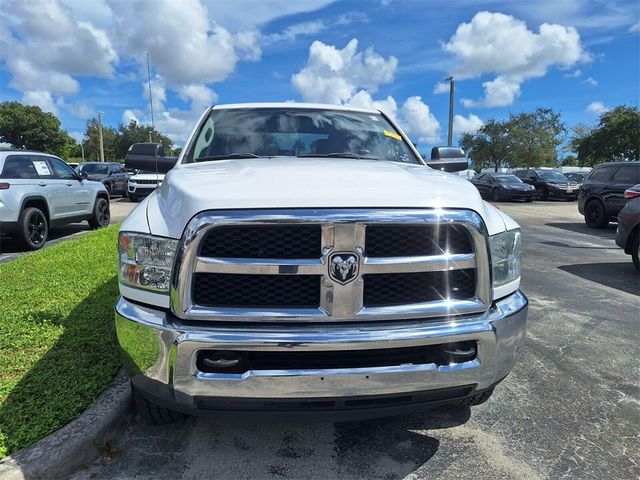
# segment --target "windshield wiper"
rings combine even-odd
[[[211,156],[199,157],[195,159],[196,162],[216,160],[232,159],[253,158],[264,158],[260,156],[252,153],[233,153],[229,154],[215,155]]]
[[[354,153],[348,152],[338,152],[334,153],[330,153],[326,154],[315,153],[301,154],[295,156],[300,157],[328,157],[345,158],[364,159],[379,160],[378,158],[372,157],[362,156]]]

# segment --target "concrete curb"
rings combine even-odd
[[[114,439],[123,430],[133,413],[132,396],[128,376],[121,369],[111,384],[88,409],[66,426],[26,448],[12,455],[0,460],[0,477],[4,480],[34,480],[45,479],[50,480],[67,478],[68,475],[96,459],[100,453],[96,445]]]

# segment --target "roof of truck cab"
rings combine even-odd
[[[223,109],[239,109],[264,108],[304,109],[331,110],[348,111],[373,114],[379,114],[380,111],[373,109],[367,109],[355,107],[347,105],[322,104],[316,103],[281,102],[280,102],[276,102],[272,103],[242,103],[234,104],[214,105],[212,108],[216,110]]]

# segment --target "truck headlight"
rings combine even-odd
[[[137,233],[121,232],[119,236],[119,277],[121,282],[127,285],[150,290],[160,293],[168,293],[175,253],[177,246],[178,240]]]
[[[493,277],[493,288],[498,287],[518,279],[521,274],[521,233],[519,229],[514,229],[494,235],[489,237]]]

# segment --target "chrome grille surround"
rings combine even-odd
[[[480,215],[470,210],[425,209],[289,209],[285,210],[251,210],[207,211],[197,214],[187,226],[177,249],[170,292],[173,314],[184,320],[235,321],[239,322],[308,322],[365,321],[429,318],[485,312],[490,306],[490,271],[486,228]],[[193,273],[213,273],[279,275],[322,275],[320,308],[241,308],[198,306],[192,300]],[[225,225],[268,225],[273,224],[322,224],[322,253],[319,258],[299,260],[290,259],[211,258],[198,256],[199,245],[210,229]],[[363,275],[382,273],[406,273],[470,269],[476,269],[476,291],[474,297],[466,300],[445,299],[422,303],[376,307],[363,307]],[[434,224],[451,223],[464,227],[470,235],[474,252],[466,254],[449,254],[415,257],[396,257],[366,258],[364,250],[367,224],[380,224],[419,225],[426,223]],[[361,258],[357,279],[343,285],[329,279],[327,260],[331,252],[356,252]]]

